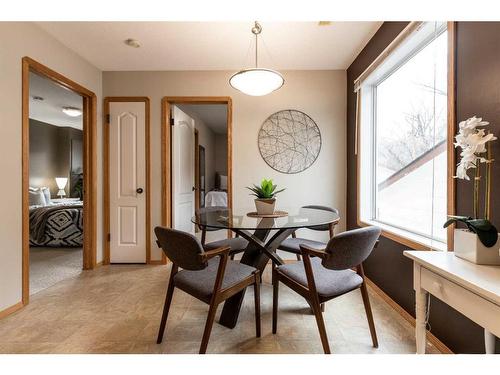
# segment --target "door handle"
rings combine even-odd
[[[192,189],[192,191],[195,191],[196,189],[197,188],[193,186]]]
[[[136,191],[138,194],[142,194],[143,193],[143,189],[141,188],[137,188]]]

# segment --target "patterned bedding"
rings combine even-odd
[[[46,206],[36,206],[30,207],[29,217],[30,225],[30,246],[65,247],[81,247],[83,244],[83,207],[82,202],[75,202],[70,204],[53,204]]]

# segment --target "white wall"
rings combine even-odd
[[[193,119],[195,123],[195,127],[198,131],[198,136],[199,144],[205,148],[205,181],[206,179],[205,187],[207,192],[214,188],[215,180],[215,147],[216,135],[208,125],[198,116],[189,110],[189,105],[183,105],[181,109]]]
[[[229,86],[228,80],[233,72],[225,71],[193,72],[103,72],[103,90],[105,96],[148,96],[151,101],[152,202],[161,202],[161,165],[160,161],[161,107],[161,99],[165,96],[231,96],[233,100],[233,173],[234,205],[235,209],[252,209],[253,202],[245,187],[266,177],[271,177],[280,186],[288,188],[278,196],[278,207],[295,207],[307,204],[324,204],[339,208],[342,216],[340,230],[345,229],[346,179],[346,71],[287,71],[283,72],[286,83],[280,90],[264,97],[250,97],[236,91]],[[311,167],[300,174],[288,175],[274,171],[263,161],[258,150],[257,137],[261,125],[268,116],[275,112],[284,109],[295,109],[303,111],[313,118],[319,126],[322,136],[322,148],[319,157]],[[160,205],[152,205],[152,226],[159,225],[161,221]],[[160,251],[154,243],[154,236],[152,236],[152,259],[160,259]]]
[[[22,57],[28,56],[75,81],[94,92],[98,98],[98,149],[102,151],[101,132],[102,74],[98,69],[58,42],[34,24],[1,22],[0,27],[0,147],[2,154],[0,161],[0,168],[4,181],[0,186],[0,205],[1,209],[0,222],[0,311],[21,301],[22,293],[22,166],[22,94]],[[98,156],[98,242],[97,260],[102,260],[102,152]]]

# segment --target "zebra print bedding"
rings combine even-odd
[[[81,247],[83,244],[83,206],[80,201],[79,204],[63,205],[55,205],[30,208],[30,246],[61,247]]]

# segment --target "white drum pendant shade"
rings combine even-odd
[[[250,96],[261,96],[266,95],[282,87],[284,83],[284,80],[280,73],[273,70],[260,68],[256,68],[239,71],[230,78],[230,85],[234,88]]]
[[[270,69],[260,68],[258,66],[258,37],[262,30],[261,25],[256,21],[251,31],[255,36],[255,68],[241,70],[233,75],[229,80],[231,86],[245,94],[252,96],[264,96],[282,87],[284,83],[284,77],[278,72]]]

